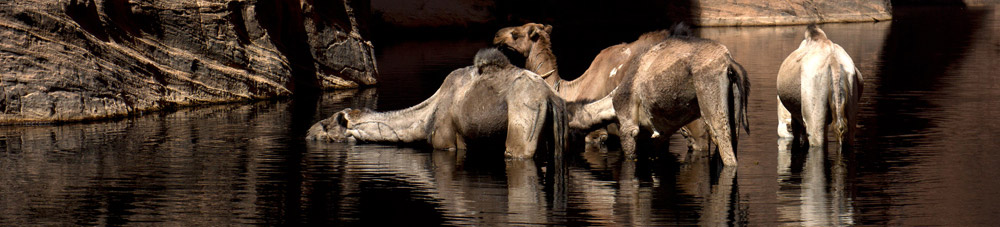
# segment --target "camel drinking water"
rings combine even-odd
[[[797,49],[786,58],[779,69],[777,83],[779,124],[777,132],[780,137],[789,138],[808,139],[808,144],[812,147],[821,147],[825,145],[827,126],[834,130],[836,139],[843,146],[852,142],[856,127],[858,104],[863,88],[861,73],[855,66],[851,58],[842,47],[829,40],[824,31],[814,25],[809,25],[805,34],[805,38]]]
[[[426,141],[435,149],[465,149],[469,140],[492,140],[505,134],[505,156],[516,158],[531,158],[544,138],[551,135],[555,153],[561,152],[565,145],[564,140],[566,136],[565,104],[537,74],[511,65],[505,56],[495,49],[485,49],[476,54],[474,66],[465,67],[452,71],[435,94],[426,100],[412,107],[396,111],[378,112],[367,110],[347,109],[337,112],[331,117],[317,123],[308,130],[307,139],[340,142],[350,140],[378,143],[407,143]],[[550,122],[551,127],[546,127],[546,122]],[[552,133],[546,134],[544,128]]]
[[[636,140],[642,131],[655,138],[664,133],[671,133],[699,118],[704,120],[716,145],[723,163],[727,166],[737,166],[736,153],[739,129],[743,128],[748,134],[747,105],[750,85],[743,67],[734,60],[726,47],[714,41],[679,35],[672,36],[650,48],[646,53],[631,59],[622,73],[625,77],[619,86],[607,96],[594,102],[580,106],[568,105],[571,120],[569,124],[571,128],[585,128],[606,124],[610,121],[617,121],[620,125],[620,137],[623,151],[630,156],[635,156]]]
[[[526,58],[525,68],[534,72],[541,73],[553,72],[544,78],[558,93],[566,102],[590,102],[604,97],[617,87],[626,76],[621,71],[629,67],[630,59],[642,55],[652,47],[668,38],[671,34],[665,30],[646,33],[639,37],[636,41],[614,45],[604,49],[598,54],[584,73],[576,79],[570,81],[564,80],[560,77],[555,55],[552,50],[550,36],[553,26],[534,23],[528,23],[521,26],[501,28],[494,37],[494,44],[521,54]],[[703,150],[709,148],[708,130],[703,121],[699,119],[684,127],[681,132],[689,142],[689,146],[695,150]],[[599,130],[591,134],[588,139],[596,135],[607,136],[607,132],[603,130]]]

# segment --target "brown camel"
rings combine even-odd
[[[858,103],[863,90],[862,75],[844,49],[828,39],[824,31],[814,25],[809,25],[805,34],[805,38],[797,49],[786,58],[780,67],[777,80],[779,125],[778,132],[780,137],[808,138],[808,142],[811,147],[820,147],[825,145],[827,127],[833,128],[837,141],[842,145],[851,143],[856,128]]]
[[[494,44],[522,54],[526,59],[525,68],[537,73],[553,72],[544,79],[558,92],[559,96],[568,102],[590,102],[604,97],[617,87],[624,77],[622,70],[628,67],[629,59],[642,55],[652,47],[668,38],[671,34],[665,30],[646,33],[639,37],[636,41],[614,45],[603,49],[595,58],[587,70],[575,80],[568,81],[561,79],[555,57],[552,50],[550,36],[553,26],[534,23],[528,23],[521,26],[501,28],[494,37]],[[709,140],[708,130],[703,121],[699,119],[681,129],[682,134],[689,142],[689,146],[695,150],[703,150],[708,149]],[[588,139],[596,137],[606,137],[608,133],[602,129],[588,135]],[[611,132],[617,131],[612,128]]]
[[[672,133],[698,118],[702,118],[708,127],[724,164],[728,166],[738,165],[735,154],[740,126],[749,133],[746,111],[750,85],[743,67],[733,60],[727,48],[714,41],[685,36],[672,36],[653,47],[643,55],[630,60],[629,67],[623,71],[625,78],[617,88],[604,98],[582,106],[570,105],[568,111],[571,116],[570,128],[585,128],[597,126],[616,120],[620,125],[620,135],[623,151],[632,157],[635,153],[636,139],[640,132],[648,132],[653,139],[664,133]]]
[[[317,123],[308,130],[307,139],[340,142],[352,139],[363,142],[388,143],[407,143],[425,140],[436,149],[465,149],[468,141],[490,140],[501,135],[506,135],[506,156],[516,158],[529,158],[533,156],[543,136],[543,128],[550,128],[554,135],[555,153],[561,152],[565,145],[566,127],[564,103],[537,74],[511,65],[505,56],[495,49],[485,49],[476,54],[474,66],[457,69],[449,74],[439,90],[428,99],[410,108],[386,112],[376,112],[369,110],[346,109],[336,113],[331,117]],[[552,122],[552,127],[545,127],[546,122]]]

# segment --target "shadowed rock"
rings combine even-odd
[[[54,1],[29,0],[0,2],[0,57],[3,67],[0,74],[0,124],[86,120],[111,117],[180,106],[271,98],[319,89],[344,88],[374,84],[375,66],[371,44],[361,37],[352,7],[359,4],[339,2],[316,4],[312,1],[298,2],[205,0],[201,1],[168,1],[86,0]]]

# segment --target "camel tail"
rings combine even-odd
[[[561,159],[567,145],[568,129],[568,123],[566,105],[565,101],[561,98],[554,94],[549,96],[548,106],[552,117],[553,128],[552,126],[553,136],[553,150],[556,158]]]
[[[730,122],[732,131],[732,137],[735,143],[739,131],[738,128],[742,128],[749,135],[750,131],[749,126],[749,122],[747,112],[750,89],[750,83],[747,77],[746,70],[730,56],[726,56],[729,58],[730,65],[727,73],[730,81],[730,94],[731,96],[729,104],[732,118]]]

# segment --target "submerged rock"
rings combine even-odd
[[[178,106],[280,97],[311,90],[354,87],[374,84],[376,71],[372,45],[362,35],[354,10],[368,11],[368,2],[252,0],[155,0],[26,0],[0,2],[0,124],[86,120],[111,117]]]

